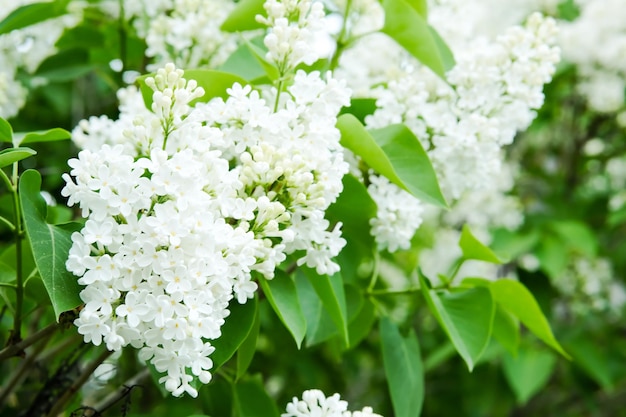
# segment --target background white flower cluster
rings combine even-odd
[[[118,121],[97,118],[82,123],[75,133],[76,140],[86,148],[70,164],[72,169],[63,192],[71,205],[78,204],[88,219],[82,231],[72,236],[73,244],[67,266],[85,287],[80,296],[86,304],[75,323],[87,342],[106,343],[108,350],[118,350],[129,344],[140,349],[140,357],[151,362],[164,375],[161,380],[174,395],[198,393],[190,384],[195,375],[203,383],[210,381],[212,363],[209,356],[214,349],[207,340],[218,338],[232,297],[242,304],[254,296],[257,285],[251,278],[254,271],[270,280],[276,267],[291,253],[298,252],[298,264],[307,264],[321,274],[332,274],[339,269],[332,259],[344,245],[339,224],[331,227],[323,213],[342,190],[341,178],[347,170],[335,125],[337,111],[349,102],[349,90],[332,78],[299,72],[281,101],[285,105],[275,112],[256,90],[236,84],[228,90],[227,101],[220,98],[193,105],[192,101],[205,94],[195,81],[183,79],[183,72],[170,64],[145,82],[154,90],[152,112],[141,109],[139,92],[131,88],[121,93],[124,104]]]
[[[556,43],[555,20],[531,13],[523,26],[490,19],[499,22],[500,33],[491,26],[488,31],[482,26],[488,8],[478,7],[470,14],[460,2],[448,1],[430,3],[429,19],[446,40],[455,56],[456,64],[447,74],[448,85],[384,35],[376,34],[360,38],[341,58],[338,76],[345,78],[358,95],[377,98],[377,110],[366,118],[367,127],[377,128],[396,123],[405,123],[421,141],[432,162],[445,195],[453,204],[453,214],[445,216],[450,226],[469,221],[479,227],[497,226],[516,227],[521,223],[519,204],[505,194],[513,185],[511,174],[514,170],[506,165],[503,147],[512,143],[516,133],[527,128],[535,116],[534,110],[543,104],[543,86],[550,81],[560,56]],[[373,180],[368,188],[373,199],[379,204],[377,217],[372,220],[373,232],[380,248],[394,250],[409,247],[411,238],[421,223],[424,205],[418,200],[388,181]],[[383,19],[353,15],[357,27],[365,20],[372,25],[371,30],[380,29]],[[384,16],[384,10],[365,1],[370,7],[361,8],[379,16]],[[484,216],[477,215],[476,207],[489,208]],[[366,52],[372,50],[382,51],[386,58]],[[487,213],[499,213],[493,217]]]
[[[78,3],[72,3],[69,13],[62,16],[44,21],[24,28],[0,35],[0,117],[7,118],[14,117],[25,104],[27,95],[27,88],[17,79],[20,71],[32,74],[44,60],[56,51],[55,44],[65,29],[76,25],[82,17],[82,5]],[[7,17],[10,12],[19,7],[38,2],[35,0],[3,0],[0,10],[0,21]]]
[[[334,394],[328,397],[321,391],[316,389],[312,389],[303,392],[301,400],[296,397],[293,398],[292,402],[287,404],[286,411],[280,417],[382,417],[374,413],[371,407],[365,407],[359,411],[347,411],[348,404],[345,400],[341,400],[339,394]]]

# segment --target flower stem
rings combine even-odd
[[[337,46],[335,52],[332,57],[329,68],[332,72],[338,65],[341,54],[345,48],[349,43],[345,38],[347,31],[347,24],[351,6],[352,4],[352,0],[347,0],[346,5],[343,16],[342,26],[339,34],[337,40]]]
[[[366,294],[374,296],[377,295],[389,296],[404,295],[409,295],[418,293],[422,292],[420,288],[408,288],[401,290],[390,290],[386,289],[376,290],[368,290]]]
[[[24,288],[23,281],[22,258],[22,241],[24,234],[22,222],[22,216],[18,192],[18,164],[16,161],[13,166],[12,178],[8,182],[10,192],[12,196],[12,200],[15,217],[15,227],[13,231],[15,238],[15,252],[16,262],[15,266],[16,274],[16,303],[13,329],[8,344],[14,344],[21,341],[21,318],[23,306]],[[6,174],[2,171],[7,181]]]

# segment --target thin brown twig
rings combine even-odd
[[[56,402],[47,415],[47,417],[55,417],[59,415],[78,391],[87,381],[94,372],[98,366],[102,364],[113,352],[105,349],[96,359],[89,363],[78,378]]]
[[[151,371],[146,367],[141,371],[136,374],[132,377],[127,380],[124,384],[115,391],[111,393],[91,408],[99,413],[102,413],[111,407],[127,395],[129,395],[130,390],[135,386],[137,386],[141,381],[149,376]]]
[[[47,337],[53,334],[57,329],[62,326],[58,323],[53,323],[33,334],[27,338],[20,341],[20,342],[10,345],[6,347],[0,351],[0,361],[14,356],[19,356],[25,349],[38,341]]]

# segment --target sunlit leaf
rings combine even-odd
[[[0,35],[8,33],[12,31],[36,24],[62,15],[66,13],[66,7],[69,0],[57,0],[49,2],[41,2],[28,4],[17,8],[10,13],[0,23]]]
[[[451,55],[448,48],[442,49],[443,40],[439,37],[434,37],[433,32],[423,15],[406,0],[383,0],[383,6],[385,13],[385,22],[382,31],[392,38],[408,52],[442,78],[446,77],[444,73],[451,68],[455,61],[450,61]]]
[[[266,15],[264,7],[265,0],[240,0],[237,4],[235,8],[224,21],[220,29],[226,32],[234,32],[252,30],[266,27],[255,19],[257,14]]]
[[[540,339],[567,358],[570,357],[563,349],[554,336],[547,320],[533,296],[527,288],[521,283],[517,281],[506,279],[501,279],[491,283],[489,287],[492,293],[494,299],[497,303],[516,317],[534,334]]]
[[[435,316],[461,356],[471,371],[486,348],[491,336],[495,310],[495,306],[490,292],[488,288],[479,287],[457,292],[439,292],[429,289],[424,276],[420,275],[420,282],[423,294],[431,311]]]
[[[405,125],[391,125],[382,129],[366,130],[359,120],[351,114],[343,114],[338,118],[337,127],[341,133],[341,144],[355,153],[370,167],[400,187],[406,190],[418,198],[441,207],[448,207],[441,191],[436,175],[429,158],[419,141]]]
[[[30,148],[24,147],[19,147],[17,148],[8,148],[0,151],[0,168],[5,167],[34,155],[38,152]]]
[[[54,128],[49,130],[41,131],[36,131],[25,133],[15,133],[15,147],[23,144],[45,142],[50,142],[71,139],[71,133],[65,129],[59,128]],[[20,135],[20,140],[17,140],[18,135]]]
[[[12,128],[11,126],[5,119],[0,117],[0,142],[3,142],[12,143],[13,139],[12,140],[13,134]]]
[[[468,226],[464,224],[459,243],[462,250],[463,256],[466,259],[478,260],[497,264],[501,264],[502,260],[488,247],[479,241],[471,232]]]

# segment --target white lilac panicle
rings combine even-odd
[[[572,22],[560,22],[560,31],[559,42],[563,50],[563,59],[576,65],[577,73],[581,79],[577,89],[587,98],[589,106],[593,109],[600,112],[614,112],[624,108],[625,104],[626,76],[626,9],[622,0],[596,0],[592,1],[579,1],[580,15]]]
[[[373,87],[369,94],[377,99],[377,111],[365,119],[369,128],[379,128],[395,123],[404,123],[413,131],[427,151],[435,169],[442,189],[449,202],[453,202],[474,192],[507,192],[497,182],[503,174],[503,147],[513,142],[516,132],[527,128],[535,116],[535,110],[543,104],[542,88],[551,78],[559,58],[559,50],[555,46],[556,25],[553,19],[534,14],[528,17],[524,26],[513,26],[495,38],[484,36],[469,37],[465,44],[452,49],[456,59],[456,66],[447,73],[448,85],[388,40],[390,56],[395,56],[403,71],[384,86]],[[413,217],[420,212],[394,210],[390,211],[379,207],[376,230],[385,231],[387,236],[412,236],[420,223]],[[355,66],[355,62],[342,60],[343,75],[349,74],[349,68]],[[368,36],[355,46],[364,57]],[[402,248],[409,246],[409,239],[393,242],[393,247]],[[357,87],[363,91],[363,77],[356,75]],[[387,195],[405,199],[409,197],[397,191]],[[379,246],[392,246],[384,243],[386,239],[379,236]],[[415,226],[411,233],[406,226],[411,220]],[[391,232],[396,224],[402,226],[395,235]],[[387,207],[401,207],[406,203],[387,204]],[[377,45],[384,39],[374,38]],[[392,219],[386,228],[380,226]],[[437,13],[437,7],[433,7],[432,14]],[[508,205],[514,210],[514,201]],[[515,223],[514,215],[509,223]]]
[[[76,25],[81,18],[81,4],[73,1],[68,8],[69,13],[59,17],[48,20],[0,35],[0,117],[7,118],[15,116],[26,102],[27,90],[17,78],[17,72],[22,71],[33,74],[41,62],[56,51],[55,44],[65,29]],[[0,10],[0,20],[4,19],[10,13],[17,8],[36,2],[36,0],[3,0]]]
[[[146,55],[155,59],[152,67],[157,68],[168,62],[173,62],[178,66],[186,68],[198,68],[205,67],[214,68],[222,64],[236,48],[238,34],[220,31],[220,27],[226,18],[234,8],[236,3],[231,0],[174,0],[170,6],[171,13],[160,13],[151,20],[146,36],[147,49]]]
[[[386,249],[393,253],[399,249],[409,249],[411,239],[422,222],[423,203],[406,191],[392,183],[385,177],[370,172],[367,190],[377,206],[377,216],[370,219],[371,231],[380,249]]]
[[[269,27],[269,32],[264,39],[264,43],[268,50],[266,57],[269,61],[275,63],[281,75],[291,72],[301,63],[310,65],[319,59],[319,52],[316,48],[316,39],[326,34],[324,23],[324,7],[320,1],[310,0],[266,0],[264,6],[267,16],[257,15],[256,20]]]
[[[589,259],[579,256],[575,256],[561,275],[553,278],[552,282],[561,294],[561,301],[556,307],[556,312],[563,315],[570,314],[581,317],[602,313],[613,319],[620,319],[623,315],[623,310],[626,303],[626,288],[614,275],[612,263],[606,258]]]
[[[227,90],[229,97],[190,106],[190,102],[205,93],[193,80],[185,80],[182,71],[169,64],[145,81],[153,90],[152,113],[137,103],[138,92],[132,89],[122,90],[119,120],[93,119],[81,123],[74,139],[86,147],[70,162],[71,172],[63,176],[67,184],[62,191],[70,206],[78,204],[87,220],[83,229],[71,235],[73,243],[66,266],[85,287],[80,294],[85,305],[75,323],[86,341],[117,351],[128,344],[140,350],[140,358],[150,362],[164,375],[160,381],[176,396],[186,392],[194,397],[197,393],[190,383],[194,378],[206,384],[211,378],[211,340],[219,338],[233,298],[242,304],[253,298],[258,285],[251,278],[255,272],[271,280],[276,266],[295,250],[302,254],[298,264],[307,264],[321,274],[332,274],[339,269],[333,259],[345,244],[340,234],[340,224],[331,227],[323,213],[342,191],[341,179],[348,170],[335,126],[338,110],[349,102],[349,90],[332,78],[301,72],[296,75],[285,107],[274,112],[255,90],[236,84]]]
[[[316,389],[312,389],[303,392],[301,400],[296,397],[293,398],[292,402],[288,403],[286,409],[286,413],[281,414],[281,417],[383,417],[374,413],[371,407],[366,407],[359,411],[347,411],[348,403],[340,398],[339,394],[335,393],[327,398],[322,391]]]

